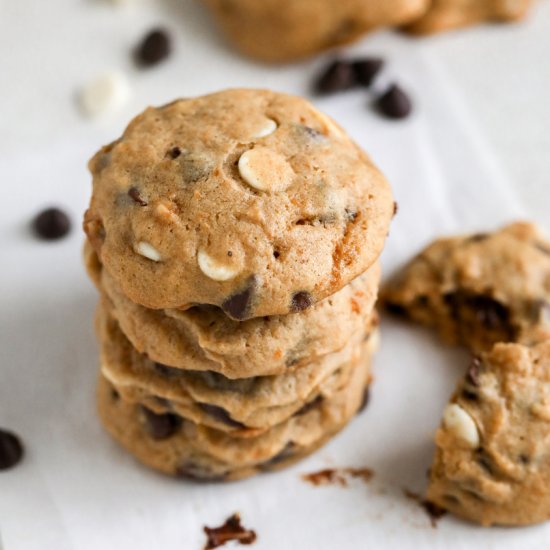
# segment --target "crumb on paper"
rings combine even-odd
[[[367,482],[372,478],[374,474],[372,470],[368,468],[357,468],[349,467],[347,468],[329,468],[314,472],[302,475],[303,480],[315,486],[332,485],[337,485],[343,487],[347,487],[349,478],[360,478],[362,481]]]
[[[207,541],[203,550],[211,550],[223,545],[230,541],[235,541],[244,545],[249,545],[254,543],[257,537],[255,531],[242,527],[241,520],[239,513],[235,513],[226,520],[224,524],[218,527],[212,528],[205,526],[204,531],[207,536]]]

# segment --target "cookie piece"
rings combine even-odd
[[[525,16],[532,3],[532,0],[431,0],[431,5],[424,15],[404,28],[409,32],[415,34],[429,34],[472,25],[487,21],[506,22],[519,20]]]
[[[550,338],[550,245],[532,224],[526,223],[515,223],[491,234],[481,234],[437,240],[418,255],[382,290],[382,299],[388,309],[407,316],[414,320],[437,328],[442,338],[449,343],[462,343],[477,352],[490,349],[494,343],[512,341],[529,345]]]
[[[125,401],[104,377],[100,376],[98,390],[98,404],[100,417],[104,426],[110,434],[140,461],[150,467],[170,475],[215,481],[239,479],[260,472],[282,468],[306,456],[321,446],[345,426],[358,410],[361,404],[366,385],[370,383],[370,358],[362,358],[353,370],[349,383],[329,399],[318,402],[303,414],[295,416],[259,436],[246,439],[234,438],[223,432],[195,424],[176,415],[156,415],[142,406]]]
[[[389,184],[368,158],[337,125],[303,99],[264,90],[229,90],[194,99],[177,101],[160,108],[150,108],[131,122],[121,139],[104,148],[89,162],[93,178],[92,200],[83,226],[103,265],[127,297],[134,302],[153,309],[175,308],[184,310],[199,304],[213,304],[235,320],[301,311],[344,287],[376,261],[383,247],[393,212],[393,201]]]
[[[474,361],[445,410],[442,425],[436,435],[437,450],[431,472],[427,496],[429,500],[466,519],[486,525],[528,525],[550,519],[550,459],[548,434],[550,430],[550,340],[531,348],[518,344],[496,344],[493,349]]]
[[[349,343],[342,350],[298,367],[291,368],[284,374],[276,376],[259,376],[251,378],[232,380],[211,371],[202,372],[171,368],[154,362],[136,351],[124,336],[113,319],[100,306],[97,317],[97,324],[101,346],[101,372],[113,385],[126,401],[142,403],[157,413],[174,412],[194,422],[229,432],[234,436],[245,437],[254,436],[286,420],[294,414],[302,414],[314,401],[328,398],[348,381],[351,369],[350,365],[356,363],[362,355],[372,355],[377,345],[375,332],[376,317],[369,322],[369,326],[351,336]]]
[[[288,62],[355,41],[367,32],[380,27],[400,25],[414,20],[424,13],[429,4],[429,0],[386,0],[382,2],[375,0],[275,0],[204,0],[223,32],[236,48],[246,55],[268,62]]]
[[[175,310],[152,310],[134,303],[124,296],[106,270],[98,271],[100,264],[88,256],[87,263],[92,280],[101,280],[100,288],[105,293],[102,301],[105,307],[118,322],[122,330],[135,348],[153,360],[166,365],[190,370],[206,370],[218,372],[229,378],[238,378],[286,373],[290,367],[295,367],[339,350],[345,346],[351,335],[363,330],[372,315],[380,278],[380,268],[378,262],[365,273],[334,295],[301,312],[291,315],[256,318],[241,322],[231,320],[219,309],[212,307],[196,307],[185,311]]]

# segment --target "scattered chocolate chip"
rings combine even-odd
[[[171,50],[171,42],[170,37],[164,29],[154,29],[146,35],[136,49],[135,55],[138,65],[145,67],[153,66],[167,58],[170,54]]]
[[[22,459],[24,455],[24,449],[21,441],[16,435],[10,432],[0,429],[0,471],[10,469],[18,464]]]
[[[291,308],[290,308],[292,312],[297,312],[302,311],[312,306],[313,302],[312,296],[306,291],[300,291],[293,294],[291,302]]]
[[[248,281],[247,286],[240,292],[226,299],[221,306],[224,312],[230,317],[236,320],[243,320],[247,318],[250,309],[252,298],[253,300],[254,289],[257,283],[256,277],[252,276]]]
[[[362,86],[369,87],[372,83],[375,77],[383,67],[384,63],[382,59],[378,58],[365,58],[352,61],[352,66],[356,82]]]
[[[70,220],[67,214],[58,208],[53,207],[45,210],[38,214],[34,219],[32,224],[35,234],[40,238],[46,240],[55,240],[63,237],[69,233],[71,226]]]
[[[478,357],[474,357],[471,361],[466,375],[466,379],[468,383],[475,387],[479,386],[479,377],[481,366],[481,361]]]
[[[224,524],[219,527],[214,528],[204,527],[204,531],[207,536],[207,541],[204,550],[211,550],[223,545],[230,541],[235,541],[243,545],[249,545],[254,543],[257,538],[256,534],[253,530],[245,529],[241,524],[241,519],[239,514],[235,513],[226,520]]]
[[[179,157],[181,154],[181,150],[179,147],[175,146],[176,147],[171,148],[167,155],[169,155],[171,159],[175,159]]]
[[[316,82],[314,88],[316,93],[323,95],[347,90],[355,85],[355,74],[352,66],[349,62],[341,60],[335,60],[328,65]]]
[[[412,112],[412,103],[408,95],[397,85],[392,85],[386,92],[376,99],[375,106],[379,113],[388,118],[395,119],[400,119],[405,118]]]
[[[146,426],[151,437],[156,440],[163,440],[168,438],[175,434],[182,424],[182,420],[180,416],[170,413],[158,414],[143,406],[140,406],[146,422]]]
[[[324,399],[322,395],[319,395],[315,397],[315,398],[304,405],[298,410],[294,413],[294,416],[299,416],[303,415],[317,407],[322,403]]]
[[[226,410],[221,407],[214,405],[206,403],[197,403],[200,408],[205,412],[220,422],[232,427],[242,429],[247,427],[242,423],[234,420]]]
[[[359,414],[365,410],[368,405],[370,401],[370,385],[365,388],[362,399],[361,404],[357,412],[357,414]]]
[[[141,206],[147,206],[148,203],[143,199],[139,191],[136,187],[131,187],[128,191],[128,196],[135,202]]]

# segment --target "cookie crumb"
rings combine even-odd
[[[203,530],[207,536],[207,541],[203,550],[211,550],[223,545],[230,541],[235,541],[240,544],[245,545],[253,544],[257,538],[255,531],[242,527],[241,520],[239,513],[234,513],[220,527],[212,528],[204,526]]]
[[[374,475],[374,472],[369,468],[360,468],[348,467],[346,468],[329,468],[307,474],[301,476],[303,480],[314,486],[335,485],[343,487],[348,487],[348,478],[358,478],[365,482],[370,481]]]

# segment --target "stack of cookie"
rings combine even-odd
[[[87,268],[101,295],[96,321],[101,348],[101,369],[98,395],[100,416],[107,430],[143,463],[169,474],[208,479],[235,479],[286,465],[315,450],[343,427],[359,409],[371,379],[370,360],[376,346],[377,320],[374,308],[380,277],[378,261],[395,207],[387,181],[364,154],[334,122],[300,98],[259,90],[231,90],[147,110],[130,124],[121,139],[100,150],[92,160],[93,196],[83,224],[88,238],[85,255]]]

